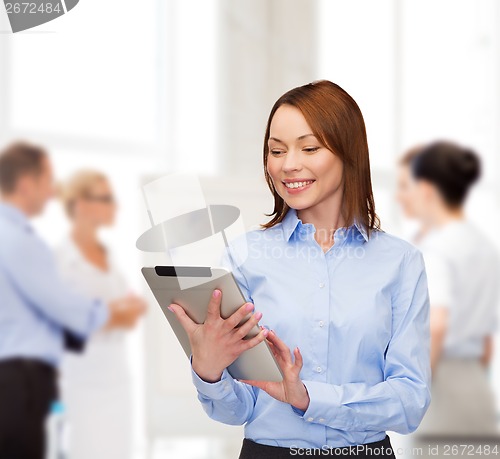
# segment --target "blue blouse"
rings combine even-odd
[[[364,226],[356,223],[348,228],[339,228],[334,235],[335,244],[325,253],[314,238],[315,225],[302,223],[294,209],[290,209],[282,222],[269,229],[250,231],[232,241],[223,257],[223,265],[232,271],[247,301],[254,302],[255,310],[263,313],[260,324],[274,330],[292,351],[296,345],[301,351],[304,363],[300,376],[308,391],[311,403],[305,412],[272,398],[266,392],[233,379],[225,369],[220,382],[206,383],[192,370],[192,378],[204,410],[214,420],[233,425],[245,424],[245,437],[262,444],[289,447],[342,447],[384,440],[387,430],[403,433],[413,432],[419,424],[430,402],[430,355],[429,304],[426,273],[421,252],[409,243],[382,231],[374,231],[368,239]]]

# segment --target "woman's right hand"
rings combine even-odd
[[[129,329],[134,327],[138,320],[145,312],[147,308],[146,302],[139,296],[133,294],[129,294],[126,296],[112,301],[108,304],[109,318],[107,323],[105,326],[106,329],[119,328],[125,328]]]
[[[248,315],[254,308],[253,303],[245,303],[226,320],[221,317],[220,309],[222,292],[215,288],[208,306],[206,319],[203,324],[197,324],[189,317],[180,305],[173,303],[167,308],[174,313],[186,332],[190,340],[192,355],[192,367],[199,377],[208,382],[215,382],[220,380],[224,369],[234,362],[243,352],[254,347],[266,338],[268,330],[264,328],[255,336],[248,339],[244,339],[247,334],[258,322],[262,318],[262,313],[256,312],[242,325],[238,326],[244,317]]]

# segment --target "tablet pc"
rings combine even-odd
[[[157,301],[187,356],[191,356],[191,349],[189,339],[187,334],[173,312],[167,309],[171,303],[176,303],[183,307],[189,317],[199,325],[205,321],[208,305],[213,291],[216,287],[222,291],[221,316],[227,318],[246,302],[231,272],[223,268],[217,268],[193,266],[157,266],[142,268],[142,272]],[[282,375],[267,342],[263,341],[253,348],[246,351],[237,358],[228,368],[229,374],[236,379],[242,379],[272,381],[282,381]],[[260,330],[257,324],[249,333],[246,338],[252,337],[258,334]],[[240,325],[250,318],[252,313],[249,313],[243,320]]]

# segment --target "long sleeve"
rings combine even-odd
[[[317,423],[337,429],[356,431],[361,430],[390,430],[404,434],[412,432],[417,428],[425,413],[430,402],[430,356],[429,303],[426,274],[423,258],[420,252],[415,249],[406,252],[401,268],[398,293],[393,297],[392,335],[386,350],[384,372],[384,381],[371,386],[362,382],[355,382],[337,385],[314,381],[303,381],[309,393],[310,403],[303,416],[307,422]]]
[[[26,303],[57,325],[81,337],[86,337],[98,328],[105,324],[108,319],[108,309],[100,300],[88,298],[79,294],[68,286],[59,275],[56,262],[50,250],[34,234],[26,234],[26,236],[18,239],[1,251],[5,259],[2,264],[5,273],[20,294],[25,299]]]
[[[210,418],[223,423],[231,425],[241,425],[248,421],[253,412],[257,396],[256,394],[258,390],[246,384],[233,379],[225,368],[221,380],[214,383],[209,383],[201,379],[191,367],[192,379],[198,393],[198,399],[201,403],[204,410]]]
[[[214,383],[210,383],[202,380],[191,367],[192,379],[198,393],[198,398],[201,403],[204,410],[210,418],[223,423],[231,425],[241,425],[248,421],[253,412],[257,397],[258,389],[236,380],[232,378],[226,368],[222,375],[221,380]],[[225,250],[221,259],[221,265],[232,272],[246,300],[251,302],[251,298],[247,283],[241,271],[235,263],[230,250]]]

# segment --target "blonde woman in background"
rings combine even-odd
[[[131,379],[126,353],[126,331],[118,329],[103,329],[89,340],[83,354],[67,354],[63,362],[61,384],[62,397],[67,409],[68,419],[71,430],[70,449],[72,459],[126,459],[131,457],[132,433]],[[60,195],[65,211],[71,222],[70,232],[57,249],[56,253],[62,275],[83,293],[101,298],[107,301],[127,295],[129,289],[125,280],[108,250],[98,238],[99,228],[113,226],[116,210],[116,203],[111,186],[105,175],[96,171],[86,170],[77,173],[60,186]]]

